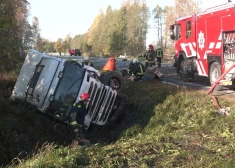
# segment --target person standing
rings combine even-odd
[[[152,67],[150,66],[155,66],[155,59],[156,55],[153,45],[150,44],[147,49],[147,51],[145,55],[146,60],[145,61],[145,66],[146,70],[149,66]]]
[[[158,46],[158,49],[156,50],[157,62],[158,68],[162,67],[161,66],[161,62],[163,58],[163,49],[162,51],[161,46]]]
[[[82,140],[85,140],[85,136],[82,129],[84,126],[85,116],[87,115],[87,111],[86,106],[89,102],[88,114],[91,110],[91,103],[89,103],[90,99],[90,95],[88,93],[84,93],[79,97],[79,101],[73,105],[70,111],[69,120],[69,124],[73,130],[77,137],[75,138],[78,138]]]

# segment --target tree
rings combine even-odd
[[[67,41],[67,44],[66,48],[67,50],[70,49],[71,45],[72,38],[70,34],[67,34],[64,40],[65,41]]]
[[[133,55],[135,55],[141,53],[145,47],[147,30],[148,26],[147,23],[149,18],[149,14],[148,9],[144,0],[142,3],[140,0],[127,0],[125,4],[127,11],[127,20],[126,39],[126,46],[124,50],[125,50]]]
[[[194,14],[195,14],[200,10],[198,1],[192,0],[175,0],[174,3],[174,15],[175,20],[179,18],[180,18]]]
[[[32,35],[33,35],[32,39],[33,43],[33,47],[37,50],[40,50],[40,44],[42,40],[41,36],[40,35],[39,21],[37,17],[35,16],[33,17],[32,30]]]
[[[28,4],[27,0],[1,0],[0,3],[0,57],[0,62],[1,68],[5,69],[9,69],[14,66],[14,62],[18,61],[23,55],[23,39],[25,30],[28,26],[28,24],[27,19],[29,10],[27,9]],[[9,62],[6,65],[5,61]]]
[[[165,9],[161,7],[158,5],[154,8],[153,12],[154,14],[154,18],[156,23],[156,27],[155,27],[157,30],[158,43],[157,44],[161,46],[163,46],[163,30],[164,18],[164,14],[166,11],[166,6]]]
[[[68,48],[68,42],[67,41],[63,41],[62,44],[61,49],[64,53],[64,56]]]
[[[57,52],[59,52],[59,54],[60,56],[63,49],[63,40],[60,38],[55,42],[54,47]]]
[[[128,0],[122,4],[120,10],[112,10],[111,6],[108,6],[105,12],[100,11],[99,15],[94,19],[93,23],[88,32],[88,40],[87,44],[92,50],[92,52],[104,55],[116,54],[120,54],[120,52],[125,52],[133,54],[133,55],[138,54],[145,48],[146,35],[147,31],[148,11],[145,1],[137,0]]]

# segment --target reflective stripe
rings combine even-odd
[[[69,124],[72,126],[82,127],[82,125],[77,123],[77,121],[73,121]]]
[[[143,69],[141,65],[139,65],[140,67],[141,73],[143,73]]]
[[[161,50],[157,50],[157,57],[161,57],[162,55],[162,51]]]
[[[77,124],[78,127],[82,127],[82,125],[81,124]]]
[[[81,106],[80,103],[77,107],[78,108],[82,107]],[[73,106],[76,106],[76,103],[74,103]]]
[[[141,65],[139,65],[140,67],[140,71],[142,72],[136,74],[140,75],[143,75],[144,73],[143,69]]]
[[[77,121],[74,121],[69,124],[71,125],[77,125]]]

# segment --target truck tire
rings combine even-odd
[[[119,93],[121,93],[123,91],[124,87],[124,80],[122,75],[120,75],[122,74],[116,71],[111,71],[109,72],[102,73],[100,76],[100,80],[102,84],[103,83],[105,85],[109,86],[113,89],[117,91]]]
[[[108,131],[108,130],[112,130],[112,128],[119,124],[120,124],[120,123],[124,117],[125,115],[125,110],[127,103],[127,96],[122,94],[118,94],[117,98],[114,104],[113,109],[109,117],[109,118],[108,122],[104,125],[104,129]]]
[[[210,74],[209,79],[210,77],[210,82],[211,86],[219,79],[222,74],[221,73],[221,67],[219,63],[218,62],[214,62],[210,67]],[[214,91],[216,91],[223,90],[223,86],[222,86],[218,84],[217,84],[214,89]]]
[[[180,61],[179,66],[180,66],[179,69],[179,74],[181,78],[184,82],[188,82],[188,75],[186,67],[186,63],[187,63],[186,59],[184,59]]]
[[[118,123],[122,118],[124,114],[124,110],[127,104],[127,97],[125,95],[119,94],[118,93],[117,100],[115,102],[114,106],[115,106],[117,107],[113,109],[113,114],[111,114],[110,119],[110,123],[113,125]]]

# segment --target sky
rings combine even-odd
[[[30,4],[30,9],[31,13],[29,17],[30,24],[32,23],[32,19],[35,15],[39,20],[39,24],[41,31],[41,36],[52,41],[56,41],[59,37],[63,39],[69,34],[73,37],[79,34],[83,34],[87,32],[96,16],[98,15],[100,10],[105,11],[109,4],[113,9],[119,9],[123,1],[124,0],[62,0],[28,0]],[[152,10],[158,3],[162,7],[169,5],[173,5],[174,0],[146,0],[146,5]],[[205,9],[214,6],[226,3],[229,1],[227,0],[202,0],[202,8]],[[147,37],[147,43],[153,43],[156,32],[153,28],[150,28]],[[235,2],[235,0],[232,1]]]

